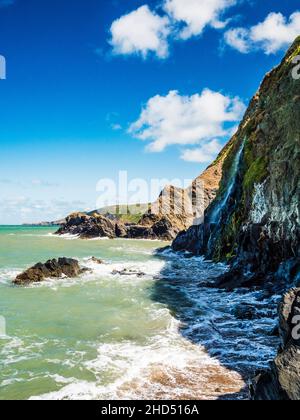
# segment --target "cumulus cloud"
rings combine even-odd
[[[184,25],[180,32],[180,38],[187,39],[193,36],[200,35],[207,26],[210,26],[217,29],[223,28],[227,25],[228,21],[222,21],[222,17],[225,11],[236,4],[238,0],[165,0],[164,10],[177,22],[182,22]]]
[[[222,20],[224,12],[229,8],[236,4],[238,0],[164,0],[162,3],[162,11],[161,15],[151,10],[147,4],[125,15],[114,21],[111,27],[111,36],[110,43],[113,47],[114,54],[124,55],[137,54],[147,57],[150,53],[154,53],[158,58],[163,59],[168,58],[170,39],[188,39],[194,36],[199,35],[209,26],[218,29],[224,28],[227,24],[229,20]]]
[[[221,150],[223,146],[218,139],[214,139],[210,141],[206,143],[205,143],[200,147],[192,149],[188,149],[184,150],[181,156],[181,159],[187,161],[187,162],[206,163],[212,162],[216,157]]]
[[[282,13],[270,13],[264,21],[250,28],[239,28],[231,29],[225,33],[225,41],[228,45],[242,53],[248,53],[254,50],[261,49],[268,55],[273,54],[289,46],[300,33],[300,12],[298,10],[289,17],[285,17]]]
[[[227,31],[224,36],[225,37],[225,41],[228,45],[242,53],[246,54],[246,53],[250,52],[249,31],[243,28],[235,28]]]
[[[166,16],[162,17],[151,11],[147,5],[145,5],[113,22],[111,29],[111,38],[110,42],[113,47],[114,54],[139,54],[146,58],[149,53],[153,53],[160,58],[166,58],[168,55],[169,49],[167,40],[170,33],[169,19]]]
[[[245,110],[245,106],[238,97],[232,98],[205,88],[201,94],[197,94],[190,96],[181,96],[178,91],[170,91],[167,96],[162,96],[158,95],[150,99],[142,111],[139,119],[130,126],[129,132],[139,139],[149,142],[147,149],[152,152],[161,152],[167,147],[173,145],[179,145],[183,146],[200,144],[202,142],[230,135],[232,131],[232,123],[236,124],[241,118]]]

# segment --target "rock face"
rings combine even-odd
[[[252,391],[252,396],[254,400],[300,400],[300,289],[296,288],[289,291],[285,296],[279,308],[279,329],[281,341],[281,347],[277,357],[271,366],[269,371],[259,373],[253,382]]]
[[[146,239],[172,241],[182,230],[187,229],[194,223],[197,225],[203,220],[204,211],[216,196],[221,178],[222,174],[222,167],[226,153],[213,164],[201,175],[196,179],[190,187],[185,190],[171,186],[166,187],[161,193],[157,201],[152,204],[142,207],[149,209],[138,219],[137,223],[122,222],[122,218],[108,214],[104,215],[96,212],[88,213],[74,213],[67,217],[64,224],[59,228],[56,234],[61,235],[67,234],[76,235],[83,239],[88,239],[105,237],[110,238]],[[193,202],[197,192],[198,196],[198,202]]]
[[[290,287],[300,278],[300,217],[299,213],[300,181],[300,82],[292,77],[293,57],[300,54],[300,36],[288,51],[281,64],[266,76],[258,92],[252,100],[241,124],[237,132],[228,144],[224,161],[222,181],[216,198],[206,211],[204,223],[200,226],[194,226],[178,235],[173,244],[175,250],[188,250],[197,255],[205,255],[210,259],[230,262],[232,269],[220,281],[220,286],[231,288],[244,285],[262,285],[271,282],[280,289]],[[223,158],[224,150],[219,158]]]
[[[105,217],[101,215],[89,216],[83,213],[74,213],[66,218],[66,222],[56,233],[60,235],[66,234],[77,235],[84,239],[88,239],[98,237],[116,238],[116,223]]]
[[[45,264],[39,263],[25,271],[25,272],[17,276],[13,283],[16,285],[26,285],[32,283],[37,283],[49,278],[60,278],[64,276],[71,278],[76,277],[87,270],[80,268],[78,261],[73,259],[65,258],[60,258],[57,260],[55,259],[47,261]]]

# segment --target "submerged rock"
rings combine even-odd
[[[88,270],[87,269],[81,268],[78,261],[73,259],[67,258],[61,258],[57,259],[48,260],[45,264],[39,263],[17,276],[13,283],[16,285],[24,285],[32,283],[37,283],[49,278],[57,278],[66,277],[70,278],[77,277],[81,274]]]
[[[88,260],[99,265],[105,264],[104,263],[104,261],[100,259],[93,256],[94,257],[92,257]]]
[[[144,272],[132,270],[130,269],[125,269],[121,270],[114,270],[112,273],[112,275],[129,276],[136,276],[140,278],[145,276],[146,274]]]
[[[256,318],[257,316],[257,312],[256,308],[252,305],[246,304],[238,304],[240,305],[236,305],[233,310],[233,314],[237,319],[244,320],[252,320]]]

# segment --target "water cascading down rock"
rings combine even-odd
[[[180,233],[173,243],[173,250],[187,250],[197,254],[202,254],[217,261],[226,261],[231,263],[231,270],[221,281],[220,285],[230,288],[246,285],[263,285],[270,282],[279,290],[293,285],[299,276],[300,260],[299,244],[300,234],[299,204],[300,190],[300,81],[292,78],[293,57],[300,52],[300,36],[287,53],[281,64],[266,76],[258,92],[252,100],[237,132],[227,146],[228,151],[223,166],[223,175],[219,191],[216,198],[206,211],[204,225],[192,227]]]
[[[294,336],[296,330],[299,334],[300,311],[300,252],[300,79],[294,77],[295,57],[300,56],[300,37],[298,37],[288,51],[280,65],[267,74],[259,90],[252,100],[237,132],[228,144],[229,149],[223,165],[223,175],[219,191],[215,200],[206,211],[204,225],[194,226],[178,235],[173,244],[173,250],[187,250],[197,255],[201,254],[216,261],[224,261],[230,263],[230,270],[217,281],[216,286],[231,289],[238,287],[253,287],[266,288],[270,294],[287,292],[279,309],[281,345],[278,356],[268,371],[259,373],[255,379],[252,391],[252,398],[258,400],[300,400],[300,335]]]

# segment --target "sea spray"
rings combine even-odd
[[[268,335],[274,327],[275,317],[267,317],[276,312],[276,299],[269,304],[259,293],[228,293],[205,286],[227,270],[227,266],[205,262],[202,258],[192,258],[167,251],[159,256],[154,255],[155,248],[166,244],[141,241],[70,241],[48,236],[49,229],[34,228],[28,231],[32,236],[25,237],[23,229],[4,228],[0,233],[1,261],[0,305],[9,327],[9,338],[0,341],[0,399],[11,399],[17,395],[18,399],[163,399],[217,399],[227,395],[242,399],[248,397],[241,391],[252,370],[265,367],[274,354],[278,339]],[[11,285],[14,269],[20,271],[33,263],[62,255],[72,257],[89,266],[94,271],[76,279],[61,279],[26,288],[16,288]],[[237,303],[250,303],[256,306],[260,319],[244,322],[236,319],[233,310]],[[103,259],[106,264],[98,265],[88,261],[91,256]],[[114,271],[120,271],[129,270],[128,276],[114,275]],[[143,278],[129,271],[144,272]],[[131,249],[126,255],[123,249]]]

